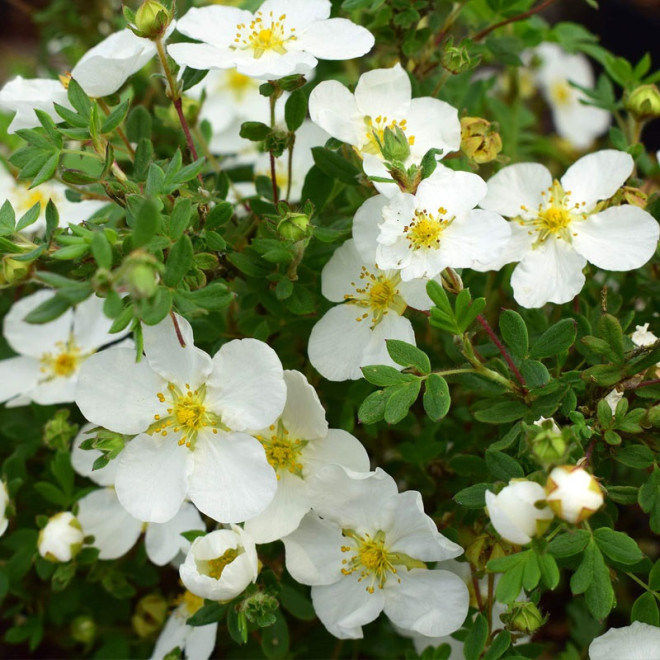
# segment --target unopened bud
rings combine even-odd
[[[526,602],[514,602],[509,604],[506,612],[500,615],[501,620],[512,630],[527,634],[531,634],[544,624],[545,618],[534,603],[528,601]]]
[[[96,636],[97,629],[94,620],[90,616],[82,615],[75,618],[71,623],[70,629],[71,631],[71,636],[75,641],[85,645],[86,646],[91,646]]]
[[[597,480],[592,475],[582,468],[575,466],[565,465],[554,468],[549,476],[546,486],[547,502],[554,513],[560,518],[574,524],[584,521],[602,506],[604,499],[603,492]]]
[[[555,463],[561,460],[565,455],[567,444],[560,429],[551,417],[549,420],[542,417],[534,423],[534,426],[528,427],[528,435],[534,455],[543,463]]]
[[[648,196],[645,192],[638,188],[630,186],[623,186],[620,190],[624,201],[629,204],[645,209],[647,204]]]
[[[502,149],[502,141],[499,133],[495,131],[493,125],[485,119],[478,117],[463,117],[461,120],[461,149],[470,159],[479,164],[490,162],[496,158]]]
[[[52,449],[68,449],[71,441],[78,431],[78,425],[69,423],[68,419],[70,412],[68,409],[62,409],[57,411],[53,417],[44,425],[43,437],[45,444]]]
[[[133,298],[138,299],[147,299],[152,297],[156,292],[158,285],[162,268],[162,264],[156,260],[153,256],[148,253],[139,250],[131,253],[125,261],[122,268],[123,274],[123,279],[128,287]]]
[[[638,87],[632,91],[625,102],[625,107],[632,116],[639,120],[645,120],[660,117],[660,92],[656,86],[652,84],[647,84]]]
[[[470,53],[468,40],[463,40],[458,46],[454,46],[452,37],[446,40],[443,52],[441,56],[441,65],[448,71],[453,74],[463,73],[476,67],[481,60],[481,56],[472,57]]]
[[[45,527],[40,531],[38,539],[38,550],[40,555],[51,562],[68,562],[79,553],[83,545],[84,535],[80,524],[71,512],[61,512],[51,517]]]
[[[306,238],[311,235],[312,228],[310,224],[310,219],[306,214],[300,213],[288,213],[279,223],[277,229],[281,236],[287,240],[297,242]]]
[[[168,613],[168,603],[165,598],[158,594],[149,594],[138,601],[135,611],[132,617],[132,624],[135,631],[140,637],[145,638],[154,636],[162,628]]]
[[[392,128],[388,127],[384,130],[382,142],[380,145],[381,152],[385,160],[392,162],[397,161],[403,164],[410,155],[410,143],[409,139],[397,124]]]
[[[145,0],[145,2],[140,6],[135,15],[135,24],[139,36],[153,40],[160,38],[165,32],[172,19],[172,14],[166,7],[156,0]]]

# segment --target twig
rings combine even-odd
[[[527,392],[526,381],[518,369],[504,346],[495,333],[486,319],[480,313],[476,318],[500,352],[507,363],[511,371],[516,377],[525,393]]]
[[[479,41],[495,30],[506,25],[523,20],[542,11],[557,1],[555,0],[543,0],[545,1],[527,11],[504,20],[497,23],[479,32],[470,38],[473,41]]]
[[[170,311],[170,315],[172,319],[177,337],[178,340],[181,347],[184,348],[187,346],[181,332],[176,316],[173,311]]]

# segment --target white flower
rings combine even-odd
[[[42,290],[19,300],[14,304],[4,319],[3,329],[6,340],[18,356],[0,361],[0,402],[7,401],[9,406],[25,405],[31,401],[44,405],[73,402],[80,368],[86,359],[101,347],[126,335],[128,330],[121,333],[109,334],[112,321],[103,315],[103,300],[93,295],[74,309],[70,309],[53,321],[42,324],[31,324],[23,321],[27,314],[56,294],[51,290]]]
[[[38,551],[41,556],[53,562],[68,562],[81,550],[84,538],[84,534],[78,521],[71,512],[60,512],[50,518],[45,527],[40,530],[38,540]]]
[[[636,621],[629,626],[609,629],[606,633],[595,638],[589,646],[589,660],[658,660],[660,656],[660,627]]]
[[[200,511],[219,521],[238,522],[257,515],[266,508],[275,493],[277,480],[260,443],[244,431],[266,426],[275,421],[285,405],[286,393],[281,364],[274,351],[262,342],[252,339],[235,340],[223,345],[213,358],[194,346],[191,327],[185,319],[176,316],[185,348],[179,343],[171,316],[156,326],[143,326],[146,359],[136,363],[134,351],[117,348],[94,356],[84,364],[75,400],[87,420],[119,433],[139,434],[128,443],[119,456],[115,487],[120,501],[135,518],[151,522],[166,522],[176,514],[185,498],[190,498]]]
[[[327,379],[337,381],[362,378],[360,367],[368,365],[383,364],[401,368],[392,361],[387,351],[385,339],[398,339],[414,344],[415,338],[411,322],[402,315],[408,304],[420,309],[429,309],[432,303],[425,294],[425,281],[401,282],[400,271],[382,271],[374,265],[374,259],[365,260],[356,249],[356,241],[350,239],[337,249],[322,271],[322,294],[332,302],[343,303],[328,310],[311,331],[308,347],[309,361]],[[377,196],[364,204],[361,209],[370,208],[366,205],[380,203]],[[375,241],[372,248],[375,253]]]
[[[265,448],[268,460],[277,473],[278,487],[274,499],[265,511],[258,516],[245,522],[245,530],[258,543],[267,543],[283,537],[295,530],[303,517],[310,509],[309,479],[326,464],[336,464],[358,471],[369,471],[369,458],[364,448],[356,438],[342,429],[328,429],[324,410],[314,389],[299,371],[285,371],[284,376],[287,387],[287,402],[279,421],[255,434]]]
[[[182,651],[183,657],[192,660],[208,660],[212,653],[216,642],[218,623],[213,623],[202,626],[189,626],[185,622],[203,606],[203,599],[187,591],[182,597],[179,605],[174,609],[159,636],[150,660],[162,660],[177,647]]]
[[[569,83],[574,83],[589,89],[594,88],[594,78],[591,66],[584,55],[567,53],[557,44],[547,42],[540,45],[532,51],[541,61],[540,65],[534,72],[537,83],[551,108],[554,123],[558,134],[569,141],[576,149],[585,150],[593,143],[594,139],[607,131],[611,121],[610,112],[581,102],[587,100],[586,94]]]
[[[498,533],[506,540],[513,544],[524,545],[530,542],[532,538],[541,534],[545,531],[549,520],[553,518],[553,512],[545,505],[541,508],[536,507],[537,502],[544,502],[546,494],[542,486],[532,481],[514,479],[496,495],[489,491],[485,492],[487,510],[493,525]]]
[[[617,403],[623,398],[623,392],[621,392],[616,389],[612,389],[607,395],[604,399],[610,408],[613,415],[616,411]]]
[[[148,558],[156,565],[162,566],[174,560],[181,553],[186,553],[191,544],[180,533],[195,530],[205,531],[206,528],[198,512],[192,504],[184,502],[180,510],[172,519],[165,523],[145,523],[135,518],[121,505],[113,488],[100,488],[89,493],[79,500],[77,517],[86,536],[94,536],[93,547],[100,549],[99,558],[103,560],[117,559],[127,553],[137,542],[143,530],[145,531],[145,547]]]
[[[371,473],[350,473],[338,466],[328,466],[314,476],[316,493],[314,510],[305,517],[296,531],[283,539],[286,551],[286,566],[292,577],[303,584],[312,585],[312,599],[317,616],[332,634],[340,638],[362,638],[362,626],[374,620],[383,611],[395,625],[427,635],[448,635],[462,625],[468,610],[469,597],[467,587],[458,576],[448,571],[427,569],[425,563],[457,557],[463,550],[439,533],[433,521],[424,513],[420,494],[412,490],[398,495],[395,481],[381,470]]]
[[[546,501],[554,513],[562,519],[575,524],[586,519],[602,506],[604,499],[602,490],[596,479],[584,469],[576,466],[565,465],[554,468],[550,474],[546,486]]]
[[[634,332],[632,333],[631,338],[634,344],[639,347],[649,346],[655,343],[658,339],[654,333],[648,330],[649,323],[642,325],[637,325]]]
[[[372,176],[389,178],[375,134],[382,143],[385,129],[399,127],[407,137],[410,149],[410,155],[404,164],[408,167],[413,164],[420,164],[423,157],[430,148],[442,149],[445,155],[460,148],[461,130],[457,110],[445,102],[429,97],[411,99],[411,85],[407,74],[398,63],[390,69],[376,69],[363,74],[358,81],[354,94],[337,81],[324,81],[314,88],[309,99],[310,118],[332,136],[353,146],[362,158],[365,173]],[[389,195],[399,190],[398,184],[374,182],[377,191]]]
[[[495,213],[473,208],[487,193],[486,183],[477,175],[465,172],[457,172],[440,166],[431,176],[421,182],[415,195],[396,191],[385,205],[369,200],[357,211],[354,222],[354,237],[359,250],[364,254],[375,230],[377,234],[376,262],[382,270],[400,270],[401,279],[406,282],[418,278],[430,279],[438,275],[447,267],[485,270],[484,265],[504,249],[511,236],[509,225],[503,218]]]
[[[257,553],[254,540],[237,525],[232,525],[231,529],[220,529],[194,540],[183,563],[179,569],[181,580],[188,590],[198,596],[215,601],[230,600],[242,593],[248,585],[256,580],[259,570]]]
[[[639,268],[649,260],[655,251],[659,234],[658,224],[650,214],[634,205],[613,206],[602,210],[598,202],[612,197],[632,172],[633,160],[627,153],[611,150],[604,150],[584,156],[571,166],[559,181],[554,181],[549,171],[543,165],[527,163],[512,165],[504,168],[488,181],[488,195],[480,202],[481,207],[511,218],[512,238],[502,257],[490,264],[490,268],[499,268],[506,263],[519,261],[511,279],[516,301],[526,308],[540,307],[548,302],[565,303],[579,293],[585,281],[582,271],[587,261],[605,270],[624,271]]]
[[[177,28],[182,34],[202,42],[197,44],[170,44],[168,52],[177,63],[196,69],[224,69],[236,67],[238,73],[265,80],[276,79],[295,74],[308,74],[316,67],[318,59],[343,60],[359,57],[367,53],[374,45],[374,37],[364,28],[342,18],[329,18],[331,6],[330,0],[266,0],[255,14],[238,8],[215,6],[190,9],[178,23]]]
[[[8,526],[9,522],[7,516],[7,507],[9,503],[9,497],[6,485],[3,481],[0,481],[0,537],[4,534]]]
[[[137,37],[128,28],[112,34],[88,51],[78,62],[71,71],[71,77],[77,81],[89,97],[102,97],[116,92],[126,81],[132,75],[144,66],[156,53],[156,45],[148,39]],[[55,111],[53,102],[72,110],[67,98],[66,77],[59,81],[44,79],[25,80],[19,76],[6,84],[0,91],[0,108],[17,112],[7,132],[12,133],[23,128],[31,128],[41,125],[33,109],[45,110],[56,122],[62,120]],[[174,23],[168,29],[172,32]]]
[[[12,175],[0,166],[0,199],[6,199],[12,204],[17,220],[35,204],[40,203],[40,215],[34,223],[23,230],[24,233],[40,233],[46,228],[45,214],[47,204],[50,199],[58,209],[60,227],[66,227],[70,224],[80,224],[88,220],[100,209],[106,206],[106,202],[94,200],[83,200],[79,202],[71,202],[66,197],[67,187],[55,181],[50,181],[28,190],[28,183],[18,183]]]

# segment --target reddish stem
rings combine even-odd
[[[660,384],[660,378],[655,378],[657,379],[646,380],[648,381],[643,381],[638,384],[633,388],[631,389],[637,389],[643,387],[655,385]]]
[[[507,363],[511,371],[516,377],[524,391],[527,391],[526,383],[525,380],[513,361],[511,357],[504,346],[495,333],[485,317],[479,314],[476,318],[500,352]]]
[[[555,0],[545,0],[545,1],[527,11],[499,22],[481,31],[472,37],[471,38],[472,41],[479,41],[495,30],[508,24],[523,20],[545,9],[557,1]]]
[[[275,158],[271,150],[270,154],[270,167],[272,184],[273,194],[273,200],[276,205],[279,200],[277,183],[276,176],[276,167]]]
[[[180,97],[172,100],[175,108],[186,139],[186,142],[193,161],[198,161],[198,156],[192,137],[189,126],[185,117],[182,106],[182,100]],[[197,177],[201,185],[203,183],[203,179],[200,172]]]
[[[181,347],[184,348],[187,346],[181,332],[175,313],[172,311],[170,311],[170,315],[172,319],[177,337]]]

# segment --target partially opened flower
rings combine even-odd
[[[382,610],[395,625],[429,636],[450,634],[461,626],[467,613],[469,600],[468,590],[462,579],[449,571],[428,569],[425,562],[440,561],[458,556],[463,550],[439,533],[433,521],[424,514],[420,493],[410,491],[399,494],[394,480],[380,469],[370,473],[350,473],[338,466],[328,466],[314,476],[315,499],[313,511],[306,516],[297,530],[283,539],[286,551],[286,566],[293,578],[304,584],[312,585],[312,599],[317,616],[332,634],[340,638],[362,638],[362,626],[375,620]]]
[[[61,512],[51,517],[44,528],[40,530],[37,545],[39,554],[47,560],[55,562],[68,562],[79,553],[83,546],[84,534],[80,524],[71,512]]]
[[[177,606],[172,612],[161,632],[152,653],[151,660],[163,660],[171,654],[174,649],[178,648],[185,658],[192,660],[208,660],[212,653],[216,642],[218,623],[212,623],[201,626],[190,626],[185,622],[196,613],[204,604],[204,599],[187,591],[181,597]]]
[[[5,339],[18,355],[14,357],[0,361],[0,402],[8,402],[8,406],[27,405],[31,400],[42,405],[72,402],[81,364],[100,348],[125,336],[129,331],[113,334],[108,333],[113,322],[103,314],[103,299],[92,296],[51,322],[40,324],[27,323],[24,319],[31,311],[55,296],[55,291],[42,290],[21,299],[13,305],[4,320],[3,328]]]
[[[487,193],[486,183],[477,175],[465,172],[458,172],[439,166],[431,176],[421,182],[415,195],[396,191],[385,205],[368,200],[356,214],[354,222],[354,237],[361,251],[368,249],[367,242],[376,238],[376,262],[382,270],[398,270],[403,281],[409,281],[418,278],[432,279],[447,267],[485,270],[495,254],[502,252],[510,238],[511,232],[507,222],[498,214],[473,208]]]
[[[589,660],[657,660],[660,656],[660,627],[635,620],[630,626],[618,628],[611,628],[593,640],[589,647]]]
[[[575,524],[587,519],[603,505],[604,499],[603,491],[595,477],[582,468],[575,466],[565,465],[554,468],[550,474],[546,486],[546,500],[553,512],[562,519]]]
[[[120,502],[138,519],[151,522],[166,522],[176,514],[186,496],[204,513],[219,521],[238,522],[257,515],[267,507],[276,490],[276,478],[261,444],[245,431],[266,426],[275,421],[284,407],[286,393],[281,364],[274,351],[262,342],[252,339],[235,340],[223,345],[213,358],[194,346],[191,326],[177,315],[178,332],[185,346],[181,345],[171,316],[156,326],[143,327],[146,359],[136,363],[134,351],[116,348],[108,355],[98,354],[84,365],[75,401],[88,420],[118,433],[136,435],[119,454],[115,486]]]
[[[442,149],[445,155],[460,148],[461,140],[461,128],[456,109],[443,101],[430,97],[412,99],[411,83],[408,75],[400,65],[387,69],[376,69],[363,74],[358,81],[354,94],[337,81],[324,81],[315,87],[310,96],[309,107],[311,119],[332,136],[353,146],[362,158],[365,173],[372,176],[389,178],[379,144],[383,142],[386,128],[402,130],[408,142],[409,154],[403,163],[408,167],[413,164],[420,164],[423,157],[430,148]],[[375,187],[382,193],[389,195],[400,190],[395,183],[374,182]]]
[[[287,387],[287,402],[281,417],[271,426],[255,433],[265,449],[268,460],[277,473],[278,487],[272,502],[262,514],[245,522],[245,530],[258,543],[266,543],[280,538],[294,531],[311,506],[309,487],[310,478],[326,464],[337,464],[358,471],[369,471],[369,458],[364,448],[356,438],[342,429],[328,429],[325,412],[314,389],[299,371],[285,371],[284,376]]]
[[[329,18],[331,6],[330,0],[266,0],[255,13],[231,7],[213,6],[190,9],[178,22],[177,29],[183,34],[202,43],[185,43],[169,45],[168,52],[177,63],[196,69],[224,69],[236,67],[239,73],[263,80],[277,79],[294,74],[309,74],[317,65],[318,59],[343,60],[359,57],[367,53],[374,45],[374,38],[368,30],[342,18]]]
[[[653,345],[658,339],[658,338],[653,332],[649,331],[649,323],[642,325],[637,325],[634,332],[632,333],[631,338],[636,347],[644,347]]]
[[[541,62],[534,72],[535,78],[552,111],[553,121],[558,134],[569,141],[575,148],[583,150],[588,148],[596,138],[606,132],[611,122],[611,117],[609,111],[582,103],[589,98],[583,91],[571,85],[573,83],[585,88],[590,89],[594,87],[594,75],[588,60],[582,53],[570,54],[564,51],[558,44],[546,42],[533,49],[533,54]]]
[[[197,596],[212,600],[231,600],[243,592],[248,585],[256,580],[259,569],[258,559],[254,540],[237,525],[233,525],[231,529],[217,530],[194,540],[179,571],[181,579],[187,589]]]
[[[530,308],[539,307],[549,302],[566,303],[581,291],[585,281],[582,271],[587,262],[605,270],[624,271],[638,268],[645,264],[655,252],[660,231],[657,221],[648,213],[635,205],[612,206],[604,209],[600,202],[613,196],[631,174],[634,162],[628,153],[612,150],[604,150],[584,156],[571,166],[560,180],[553,181],[551,173],[542,165],[529,163],[516,164],[504,168],[488,181],[488,193],[480,203],[481,207],[511,218],[512,237],[502,256],[489,265],[493,269],[510,262],[518,262],[511,279],[515,299],[520,305]]]

